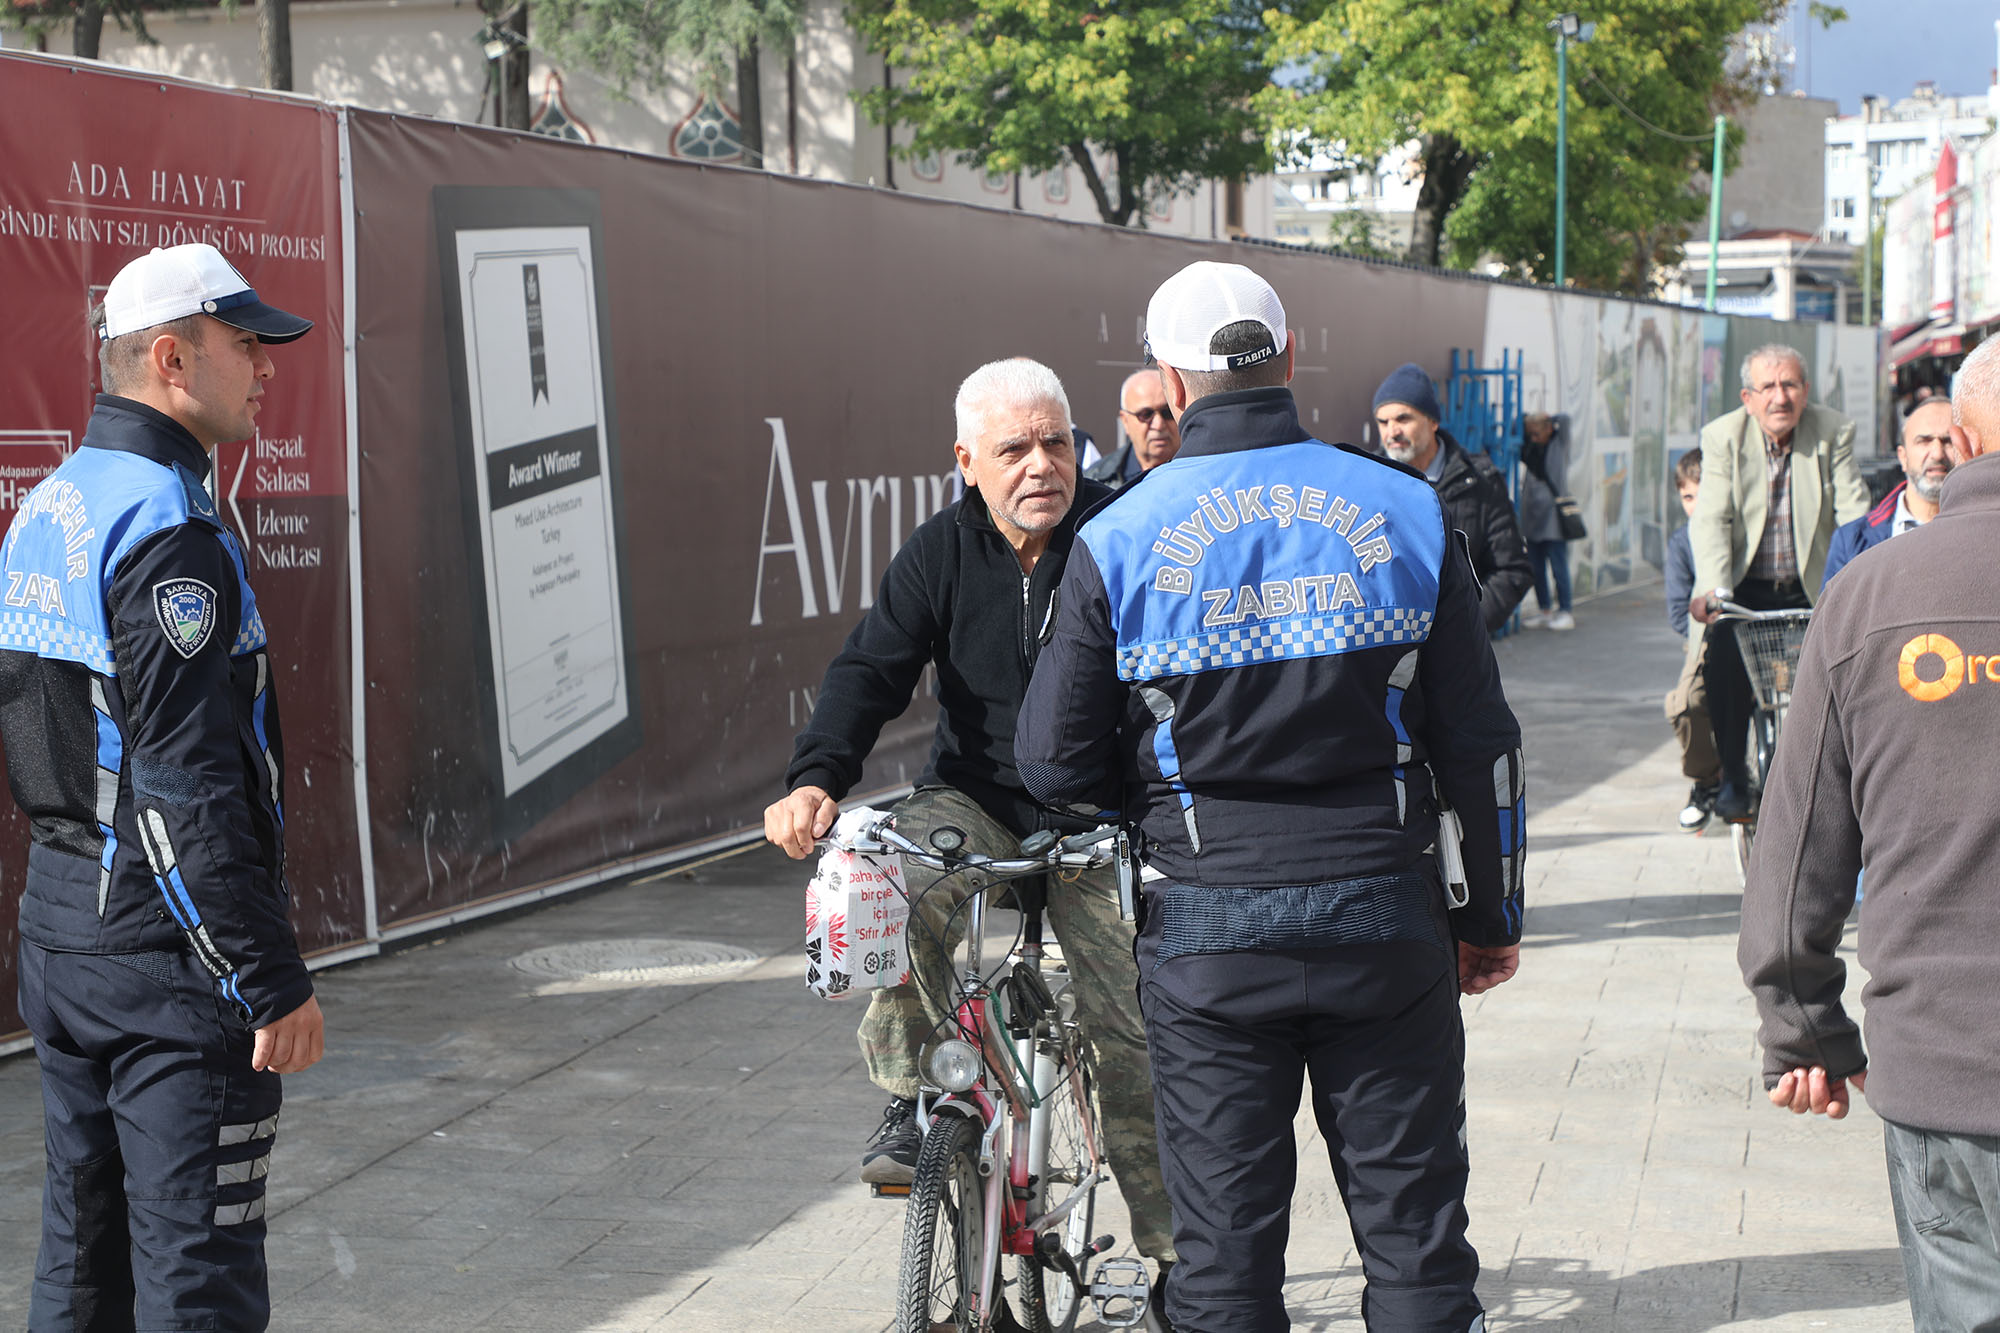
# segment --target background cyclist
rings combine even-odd
[[[1751,610],[1810,607],[1819,589],[1830,540],[1836,527],[1865,513],[1868,496],[1853,455],[1854,423],[1825,406],[1811,405],[1804,358],[1788,345],[1770,344],[1750,353],[1740,366],[1742,406],[1709,423],[1702,431],[1703,481],[1689,526],[1697,579],[1689,610],[1701,624],[1709,624],[1711,596],[1732,600]],[[1742,822],[1751,815],[1751,794],[1746,761],[1748,728],[1753,709],[1752,689],[1732,632],[1711,635],[1703,671],[1722,777],[1715,808],[1723,819]]]

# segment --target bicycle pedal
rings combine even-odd
[[[1099,1261],[1093,1272],[1088,1294],[1096,1305],[1100,1322],[1111,1328],[1134,1328],[1144,1323],[1150,1303],[1151,1283],[1143,1262],[1132,1258],[1118,1258]]]
[[[911,1185],[907,1183],[888,1183],[870,1182],[871,1197],[881,1198],[885,1197],[903,1199],[907,1199],[911,1192]]]

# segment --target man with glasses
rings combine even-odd
[[[1950,453],[1952,416],[1951,399],[1937,396],[1914,405],[1906,414],[1896,456],[1907,480],[1897,485],[1864,517],[1844,525],[1834,533],[1828,552],[1822,588],[1857,554],[1927,522],[1937,514],[1943,485],[1954,464]]]
[[[1689,611],[1701,624],[1710,624],[1714,600],[1727,599],[1756,610],[1809,607],[1821,584],[1834,529],[1866,512],[1868,495],[1853,456],[1854,423],[1825,407],[1810,404],[1806,366],[1798,351],[1780,343],[1752,350],[1740,366],[1742,406],[1708,424],[1702,432],[1703,483],[1689,524],[1696,576]],[[1743,823],[1751,815],[1751,793],[1746,764],[1747,731],[1754,707],[1751,687],[1733,632],[1711,632],[1704,673],[1722,778],[1715,811],[1726,820]]]
[[[1119,490],[1146,472],[1173,458],[1181,447],[1178,426],[1168,409],[1159,370],[1150,367],[1133,372],[1121,386],[1119,417],[1126,440],[1124,446],[1085,468],[1085,476]]]

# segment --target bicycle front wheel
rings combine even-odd
[[[1753,823],[1733,823],[1729,825],[1739,888],[1747,887],[1747,873],[1751,858],[1755,827]]]
[[[1081,1190],[1070,1213],[1053,1231],[1079,1275],[1085,1276],[1094,1210],[1094,1178],[1099,1162],[1097,1147],[1100,1141],[1088,1071],[1078,1065],[1069,1081],[1045,1102],[1049,1133],[1045,1167],[1037,1181],[1030,1211],[1034,1217],[1061,1205]],[[1076,1323],[1085,1294],[1068,1273],[1031,1255],[1018,1258],[1017,1277],[1026,1328],[1032,1333],[1069,1333]]]
[[[983,1190],[978,1168],[981,1127],[969,1117],[948,1111],[934,1117],[924,1138],[907,1203],[899,1272],[898,1333],[977,1333],[974,1299],[983,1252]]]

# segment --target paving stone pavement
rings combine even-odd
[[[883,1330],[891,1316],[901,1211],[853,1182],[857,1154],[883,1103],[864,1078],[852,1035],[859,1007],[812,1000],[802,988],[802,870],[767,850],[553,904],[319,976],[330,1054],[318,1068],[291,1079],[270,1184],[274,1328],[322,1333],[401,1330],[579,1333],[585,1330]],[[1863,1104],[1843,1123],[1798,1120],[1765,1104],[1757,1077],[1753,1008],[1733,966],[1738,900],[1727,839],[1679,835],[1672,824],[1685,790],[1659,703],[1679,660],[1654,587],[1583,604],[1574,633],[1525,633],[1498,646],[1510,694],[1524,722],[1531,779],[1528,936],[1521,975],[1466,1007],[1473,1176],[1469,1205],[1492,1329],[1690,1333],[1708,1329],[1902,1332],[1910,1329],[1876,1123]],[[1350,1235],[1310,1116],[1303,1116],[1287,1301],[1298,1329],[1359,1331],[1361,1278]],[[0,1063],[0,1324],[23,1322],[40,1200],[40,1108],[31,1058]],[[763,961],[726,975],[659,985],[563,984],[509,966],[534,948],[652,937],[698,940],[750,950]],[[1101,1230],[1125,1231],[1116,1196],[1100,1204]]]

